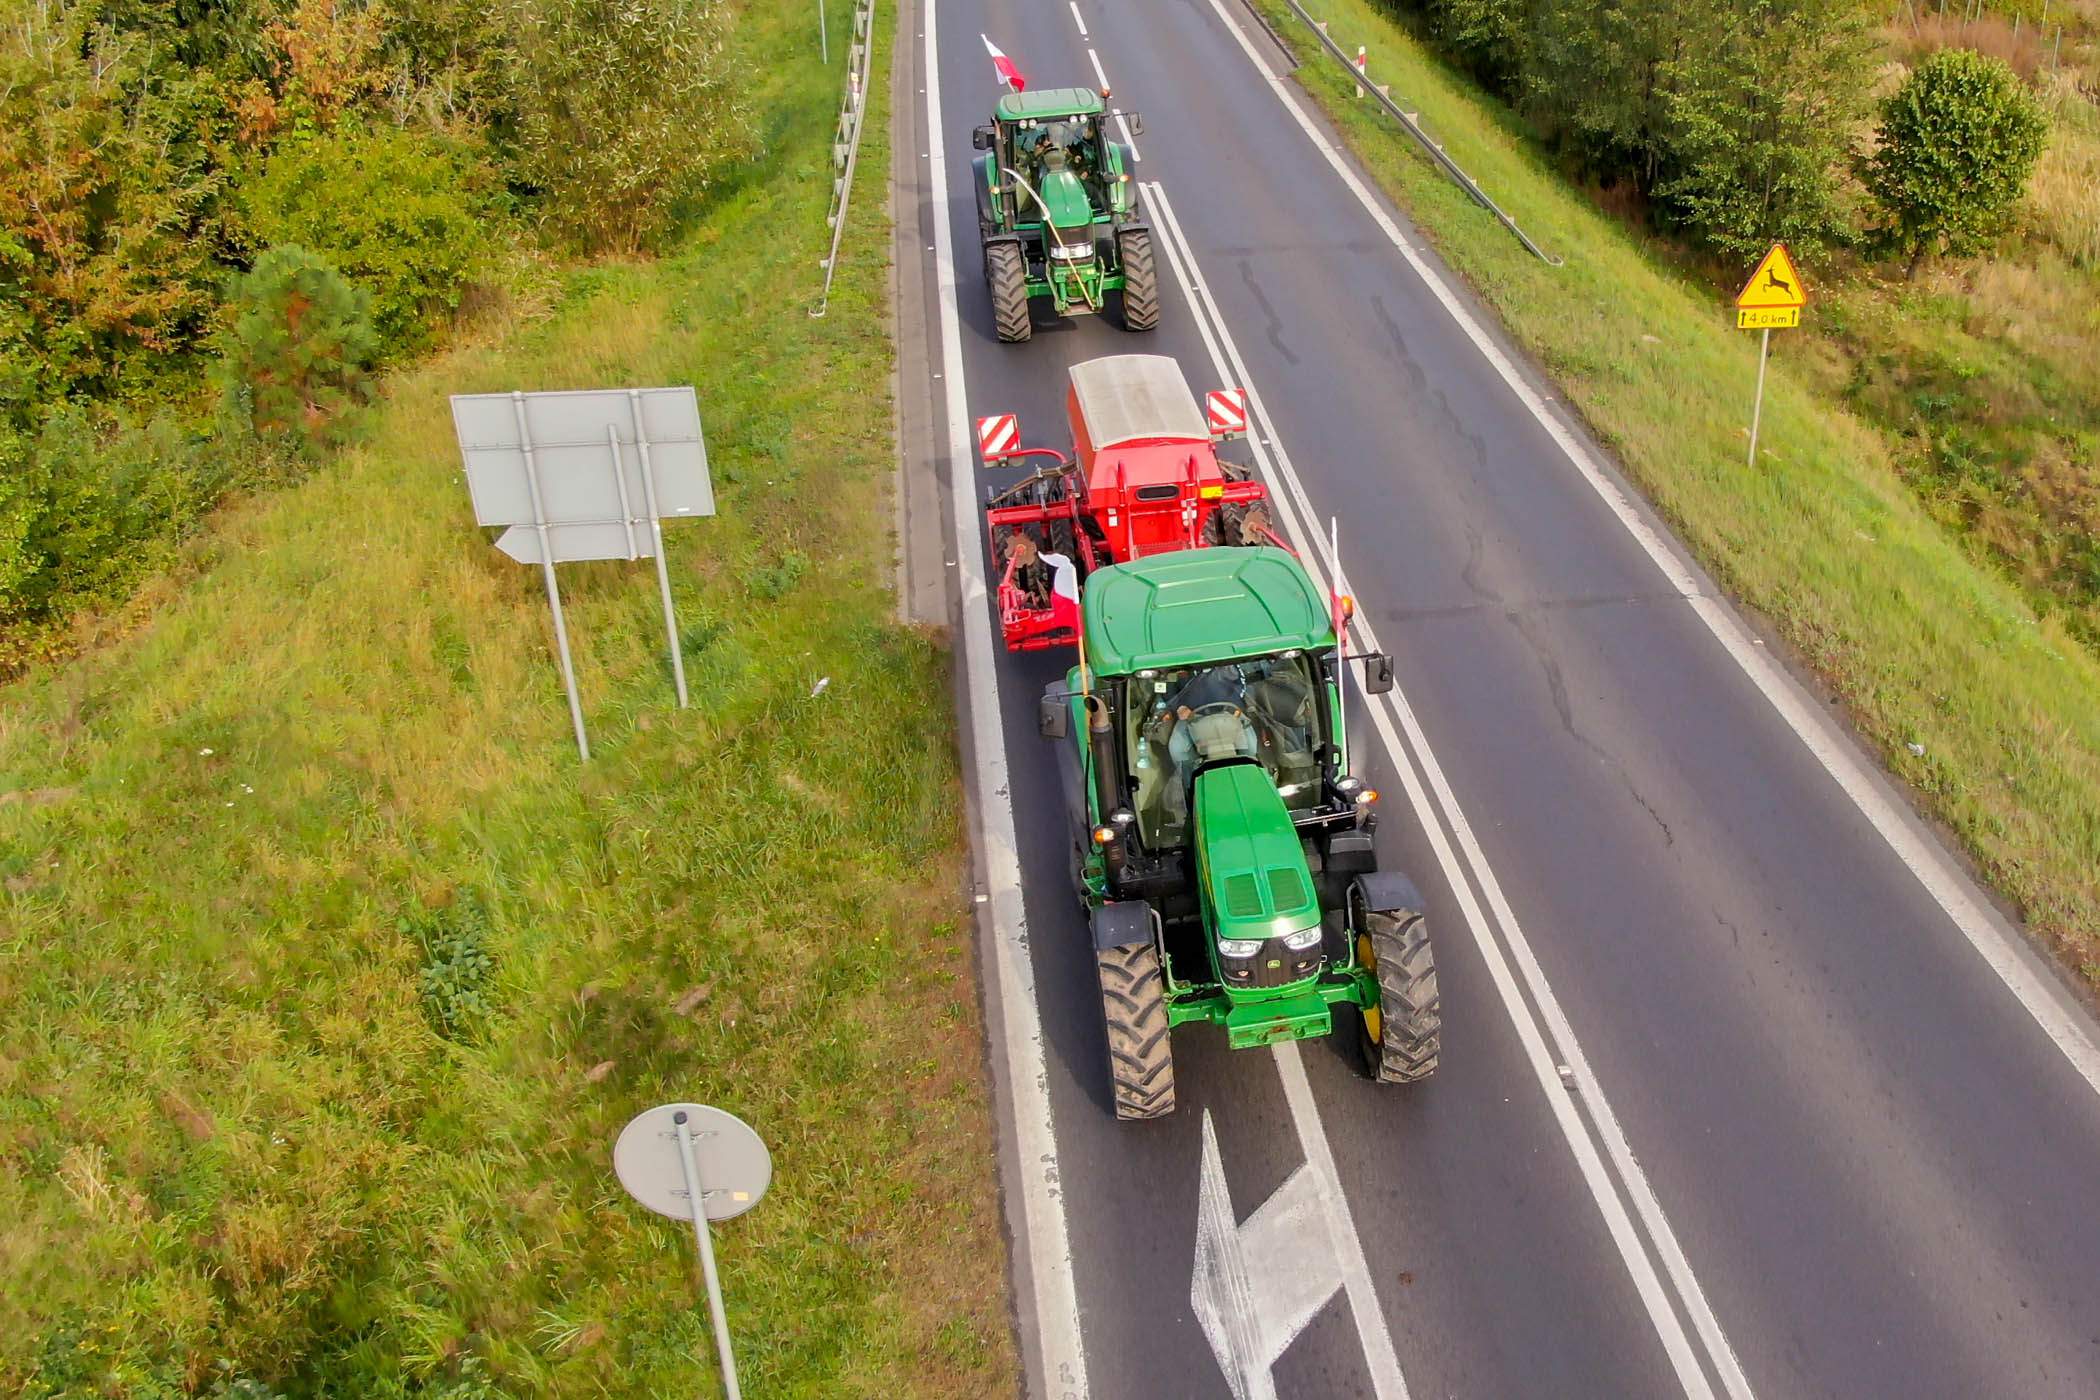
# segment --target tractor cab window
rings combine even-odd
[[[1126,716],[1127,762],[1142,839],[1153,848],[1179,845],[1186,837],[1189,795],[1196,771],[1203,763],[1236,756],[1257,759],[1271,775],[1290,808],[1309,806],[1319,799],[1318,751],[1324,740],[1317,677],[1308,657],[1300,653],[1179,671],[1163,671],[1132,677]]]

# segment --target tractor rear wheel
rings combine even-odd
[[[1033,331],[1029,311],[1025,261],[1020,245],[1009,240],[985,245],[985,262],[997,337],[1001,342],[1014,343],[1028,341]]]
[[[1157,327],[1159,316],[1159,307],[1155,259],[1149,230],[1134,228],[1124,230],[1116,236],[1119,262],[1124,281],[1122,296],[1122,318],[1125,329],[1131,331],[1148,331]]]
[[[1173,1067],[1163,977],[1156,948],[1151,943],[1137,943],[1096,951],[1107,1036],[1109,1066],[1118,1120],[1154,1119],[1170,1114],[1175,1106]]]
[[[1379,1006],[1363,1011],[1361,1046],[1367,1074],[1383,1083],[1412,1083],[1428,1078],[1438,1068],[1440,1053],[1441,1004],[1425,917],[1412,911],[1377,912],[1358,906],[1358,957],[1377,974],[1380,993]]]

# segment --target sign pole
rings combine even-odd
[[[639,391],[629,390],[629,396],[634,425],[639,464],[653,537],[655,563],[679,708],[689,708],[688,693],[667,565],[648,437],[643,425]]]
[[[681,1108],[673,1114],[693,1228],[706,1286],[727,1400],[741,1400],[740,1391],[706,1217],[705,1195],[696,1163],[688,1113]]]
[[[627,558],[631,561],[639,556],[634,529],[634,519],[626,482],[616,427],[608,423],[607,433],[612,471],[619,499],[621,520],[626,535],[628,552]]]
[[[523,393],[514,391],[511,397],[540,549],[544,581],[554,625],[559,659],[580,757],[587,762],[590,756],[555,572],[554,554],[543,502],[534,451],[528,427]]]
[[[1753,419],[1750,431],[1748,465],[1754,469],[1760,424],[1762,396],[1765,381],[1770,339],[1770,327],[1763,329],[1756,392],[1753,409]]]

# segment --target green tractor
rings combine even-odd
[[[1042,695],[1039,731],[1059,743],[1063,795],[1077,832],[1072,862],[1097,961],[1115,1106],[1119,1119],[1159,1118],[1176,1106],[1169,1028],[1192,1021],[1219,1025],[1234,1049],[1343,1032],[1355,1035],[1368,1075],[1384,1083],[1424,1080],[1437,1068],[1442,1010],[1421,898],[1405,876],[1376,870],[1372,839],[1376,794],[1348,770],[1340,673],[1347,662],[1362,663],[1367,694],[1392,689],[1392,658],[1381,653],[1345,658],[1338,648],[1337,603],[1321,594],[1292,553],[1272,547],[1189,549],[1100,568],[1085,579],[1081,664]]]
[[[998,338],[1006,342],[1027,341],[1032,332],[1028,300],[1047,295],[1060,315],[1101,312],[1110,291],[1120,291],[1122,324],[1134,332],[1154,329],[1159,315],[1157,276],[1149,226],[1137,216],[1130,149],[1105,137],[1103,95],[1081,87],[1010,93],[998,101],[994,121],[974,129],[975,185],[985,264]],[[1134,114],[1124,114],[1134,131],[1142,131],[1142,121]]]

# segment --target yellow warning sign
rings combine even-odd
[[[1801,307],[1789,307],[1759,308],[1738,308],[1738,329],[1751,329],[1798,328],[1801,318]]]
[[[1806,303],[1805,288],[1784,243],[1775,243],[1761,261],[1734,302],[1740,311],[1802,308]]]

